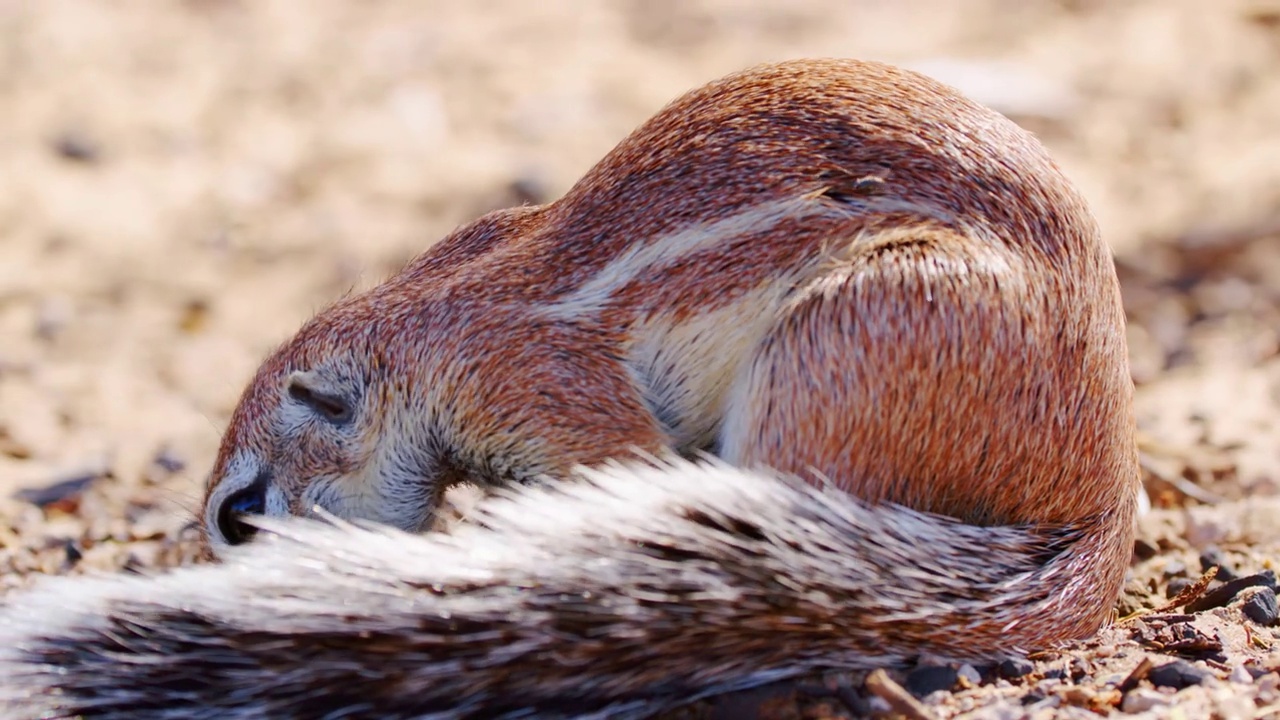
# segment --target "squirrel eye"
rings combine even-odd
[[[348,422],[352,419],[354,412],[347,400],[334,394],[323,392],[307,386],[301,379],[295,377],[289,381],[288,393],[291,398],[307,406],[328,422],[336,424],[342,424]]]

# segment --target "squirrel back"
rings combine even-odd
[[[1122,311],[1112,262],[1082,199],[1033,138],[1003,117],[924,77],[870,62],[794,61],[747,70],[688,93],[636,130],[556,203],[496,212],[455,231],[383,285],[323,310],[263,364],[230,420],[200,514],[209,548],[229,563],[146,580],[101,581],[82,601],[35,595],[0,617],[16,650],[0,655],[0,670],[22,679],[1,691],[36,704],[50,689],[58,712],[198,707],[246,714],[336,708],[350,714],[468,717],[646,712],[656,703],[763,682],[812,668],[896,665],[921,655],[957,659],[995,658],[1094,633],[1109,615],[1131,553],[1138,470]],[[477,526],[448,537],[410,538],[385,530],[317,528],[278,521],[320,507],[343,521],[372,521],[414,533],[430,525],[444,489],[463,481],[499,489]],[[637,452],[664,459],[654,467],[613,465]],[[707,466],[669,458],[702,453],[718,458]],[[246,545],[261,521],[278,536]]]

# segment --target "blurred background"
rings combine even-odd
[[[170,562],[233,403],[261,357],[319,307],[349,289],[373,284],[459,223],[495,207],[554,199],[632,128],[684,90],[757,62],[804,56],[848,56],[906,64],[952,84],[1037,133],[1090,200],[1117,257],[1126,297],[1150,491],[1156,505],[1199,504],[1275,491],[1280,458],[1280,133],[1280,3],[1257,0],[777,0],[449,1],[355,0],[0,0],[0,571],[7,585],[29,572]]]

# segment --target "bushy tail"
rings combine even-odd
[[[110,718],[373,717],[473,718],[639,716],[692,697],[762,683],[822,666],[866,667],[898,663],[922,653],[969,660],[1017,653],[1019,645],[1092,632],[1108,608],[1086,607],[1075,578],[1099,576],[1095,528],[978,528],[892,506],[871,507],[840,493],[714,464],[679,463],[652,467],[616,467],[585,473],[585,482],[510,492],[483,504],[479,524],[461,526],[451,535],[417,537],[382,529],[339,527],[304,521],[278,523],[223,564],[188,568],[155,577],[69,578],[48,581],[0,609],[0,715],[16,718],[87,715]]]

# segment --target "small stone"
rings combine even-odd
[[[1041,701],[1046,698],[1046,694],[1038,690],[1032,690],[1022,696],[1021,701],[1022,705],[1030,705]]]
[[[1280,610],[1277,606],[1277,597],[1275,591],[1268,587],[1264,587],[1253,595],[1242,605],[1242,611],[1246,617],[1261,626],[1268,627],[1275,625],[1280,618]]]
[[[83,553],[75,541],[68,539],[64,545],[65,557],[65,564],[68,569],[75,566],[83,557]]]
[[[1242,665],[1236,665],[1229,674],[1228,679],[1231,683],[1242,684],[1253,684],[1254,676]]]
[[[166,472],[171,474],[180,472],[186,467],[186,463],[173,449],[166,445],[159,450],[153,459],[153,464]]]
[[[35,505],[44,509],[57,505],[72,504],[78,504],[78,498],[91,484],[104,476],[102,471],[89,471],[81,474],[76,474],[64,479],[56,480],[44,486],[32,488],[23,488],[12,494],[14,498]]]
[[[973,666],[969,664],[962,664],[957,670],[958,678],[970,687],[975,687],[982,684],[982,677],[978,670]]]
[[[904,687],[917,697],[922,698],[936,691],[953,689],[959,681],[959,673],[955,668],[947,666],[921,666],[911,671],[906,677]]]
[[[1155,685],[1159,687],[1168,687],[1177,690],[1200,684],[1212,676],[1210,672],[1182,660],[1175,661],[1153,668],[1148,674],[1148,679]]]
[[[1180,577],[1186,574],[1186,564],[1176,559],[1171,559],[1164,565],[1163,574],[1166,578]]]
[[[1210,546],[1203,551],[1199,557],[1201,572],[1206,572],[1211,568],[1215,566],[1219,568],[1215,577],[1217,580],[1225,582],[1236,578],[1237,576],[1233,570],[1227,563],[1221,550],[1215,546]]]
[[[998,666],[998,671],[1002,677],[1010,679],[1020,678],[1030,674],[1034,671],[1035,667],[1034,663],[1023,658],[1012,658],[1002,661]]]
[[[67,160],[88,164],[96,163],[100,158],[101,152],[100,145],[83,132],[72,130],[60,132],[52,143],[52,147],[58,155]]]
[[[1175,597],[1191,585],[1193,581],[1184,577],[1171,579],[1167,586],[1166,593],[1166,597],[1171,599]]]
[[[1156,556],[1159,552],[1159,548],[1155,545],[1143,539],[1136,539],[1133,552],[1134,558],[1140,561],[1148,560]]]
[[[1195,613],[1210,609],[1227,605],[1243,590],[1253,587],[1266,587],[1275,590],[1277,581],[1275,573],[1269,569],[1263,572],[1231,580],[1207,592],[1200,597],[1186,604],[1184,609],[1190,613]]]
[[[1037,682],[1035,686],[1036,690],[1046,695],[1054,692],[1065,684],[1060,679],[1046,678]]]
[[[1122,711],[1130,714],[1148,711],[1158,707],[1164,707],[1172,704],[1172,698],[1157,691],[1144,688],[1136,688],[1125,695],[1121,705]]]

